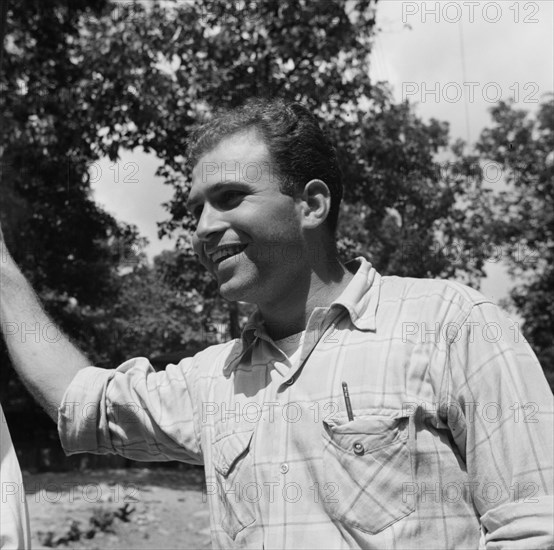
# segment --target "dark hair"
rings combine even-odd
[[[320,179],[326,183],[330,191],[331,199],[331,208],[326,222],[333,235],[337,226],[339,207],[343,194],[341,174],[335,149],[320,126],[316,117],[305,107],[299,103],[276,99],[271,100],[256,98],[247,100],[242,106],[218,113],[212,119],[193,130],[188,139],[188,160],[193,168],[202,156],[217,146],[221,140],[238,132],[253,128],[259,132],[268,148],[271,160],[275,165],[275,173],[281,181],[281,191],[285,194],[294,196],[302,192],[306,183],[313,179]]]

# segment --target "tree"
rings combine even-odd
[[[552,337],[554,330],[554,100],[552,94],[547,94],[541,102],[535,115],[515,108],[512,102],[501,102],[491,110],[493,125],[482,132],[476,147],[483,161],[498,163],[502,169],[506,188],[494,197],[494,216],[486,229],[490,240],[502,249],[511,275],[522,281],[511,292],[511,299],[517,311],[524,319],[523,332],[536,352],[552,387],[554,388],[554,344]]]
[[[80,96],[80,87],[86,88],[88,68],[81,64],[73,46],[78,38],[83,17],[94,12],[99,13],[108,3],[104,0],[66,2],[58,0],[28,1],[2,3],[2,57],[0,80],[0,216],[9,249],[56,322],[89,356],[93,362],[101,359],[102,342],[98,340],[99,327],[119,291],[119,272],[122,264],[130,260],[129,253],[141,244],[136,228],[120,223],[97,205],[93,199],[88,181],[88,166],[101,155],[101,148],[96,146],[98,129],[84,97]],[[7,364],[9,359],[2,339],[0,346],[1,379],[0,395],[9,420],[13,409],[19,416],[23,410],[34,421],[24,425],[23,436],[39,444],[52,439],[47,427],[50,422],[22,387]],[[23,338],[47,339],[57,337],[48,327],[13,326]]]
[[[462,143],[453,144],[454,160],[445,165],[435,159],[449,148],[448,125],[435,120],[422,122],[408,103],[395,104],[386,83],[369,81],[369,58],[376,29],[376,0],[267,1],[239,3],[234,0],[205,0],[196,2],[111,4],[106,1],[27,0],[8,6],[0,100],[2,180],[0,212],[10,248],[57,321],[95,360],[112,366],[130,355],[162,351],[190,342],[211,343],[219,340],[226,315],[238,316],[236,309],[219,298],[213,282],[194,260],[189,240],[193,222],[184,205],[191,181],[186,161],[186,140],[192,127],[222,107],[234,107],[250,96],[279,96],[305,102],[324,122],[339,151],[346,187],[338,247],[345,257],[363,253],[381,272],[417,276],[455,276],[475,285],[483,273],[484,258],[482,222],[490,217],[491,207],[474,170],[478,157],[466,154]],[[179,250],[159,256],[152,268],[133,252],[142,245],[135,227],[120,223],[96,205],[89,190],[88,166],[103,155],[115,162],[122,148],[133,149],[139,146],[163,160],[160,173],[175,192],[167,207],[170,218],[160,225],[160,233],[179,236]],[[540,312],[535,328],[527,324],[528,336],[547,345],[548,333],[541,330],[541,321],[552,320],[552,311],[541,307],[553,275],[545,266],[543,278],[531,279],[527,288],[533,298],[520,302],[520,311]],[[551,147],[552,108],[545,108],[541,130]],[[533,160],[532,145],[521,147],[522,160]],[[504,240],[509,229],[498,222],[496,231]],[[549,172],[534,172],[535,181],[545,182]],[[494,152],[494,143],[481,154]]]
[[[88,182],[88,166],[99,158],[100,148],[95,146],[98,139],[94,119],[79,91],[88,75],[87,68],[81,64],[73,46],[78,36],[83,14],[97,12],[107,5],[105,1],[67,3],[55,0],[40,3],[31,1],[10,4],[7,17],[4,64],[2,73],[0,107],[3,114],[1,127],[2,199],[0,213],[4,222],[6,238],[14,257],[45,302],[48,309],[67,320],[63,327],[76,336],[68,311],[73,311],[75,301],[81,306],[97,307],[113,299],[117,292],[119,267],[139,240],[136,228],[118,222],[94,202]]]
[[[167,266],[175,288],[182,292],[196,291],[218,309],[230,309],[226,303],[218,301],[214,284],[193,262],[189,240],[193,222],[184,205],[190,182],[190,167],[186,165],[186,139],[191,128],[219,108],[234,106],[250,96],[280,96],[305,102],[321,118],[338,147],[345,183],[345,198],[338,245],[345,257],[363,253],[381,272],[417,276],[454,276],[477,286],[488,251],[480,246],[483,194],[479,179],[471,177],[477,158],[465,154],[462,143],[454,144],[454,161],[445,166],[435,159],[449,148],[448,125],[435,120],[422,122],[407,102],[396,104],[385,82],[371,82],[368,73],[372,41],[375,31],[375,0],[280,3],[276,0],[240,4],[230,0],[208,0],[200,2],[119,5],[114,15],[113,6],[98,1],[94,8],[69,9],[49,0],[54,13],[42,19],[35,14],[13,30],[9,49],[13,76],[7,81],[18,101],[7,110],[17,123],[17,105],[24,104],[24,130],[34,142],[41,139],[48,158],[57,158],[56,173],[70,151],[72,168],[85,182],[71,188],[82,200],[72,199],[71,205],[88,204],[87,212],[101,218],[85,236],[71,236],[93,245],[91,252],[122,237],[116,226],[102,234],[110,224],[86,197],[86,161],[104,154],[117,161],[119,149],[141,146],[163,160],[160,172],[175,192],[168,206],[170,218],[159,226],[161,234],[175,233],[179,238],[179,252]],[[67,120],[61,118],[59,105],[35,93],[37,108],[31,113],[26,105],[27,94],[16,92],[22,80],[35,89],[41,83],[70,96]],[[48,277],[69,297],[79,289],[64,290],[63,274],[75,263],[72,251],[57,273],[53,266]],[[50,207],[38,216],[37,226],[47,235]],[[34,54],[30,45],[48,37],[49,50]],[[43,240],[43,249],[60,250],[60,244]],[[68,231],[55,234],[65,251]],[[35,185],[46,197],[56,186]],[[129,227],[123,231],[129,243],[138,238]],[[54,226],[69,227],[61,213]],[[14,8],[12,19],[23,18],[23,11]],[[27,147],[20,159],[33,158]],[[82,267],[94,262],[94,256],[84,259]],[[68,198],[59,190],[57,196]]]
[[[179,352],[204,349],[208,345],[220,343],[229,339],[228,319],[221,304],[223,300],[214,290],[207,299],[198,292],[197,287],[215,285],[204,270],[198,269],[196,260],[192,266],[189,257],[176,250],[163,252],[154,258],[154,265],[150,266],[145,262],[140,263],[130,272],[122,276],[120,294],[109,314],[104,333],[104,347],[107,357],[112,364],[121,362],[132,356],[151,356],[171,351]]]
[[[208,0],[204,2],[177,3],[167,8],[155,3],[147,8],[135,5],[121,9],[115,22],[107,16],[89,18],[81,38],[79,54],[91,72],[102,76],[89,83],[94,90],[87,92],[103,110],[105,129],[103,148],[115,155],[119,147],[140,146],[155,153],[164,163],[159,172],[174,189],[174,196],[167,206],[171,217],[160,225],[160,234],[177,234],[182,254],[193,257],[188,243],[193,222],[184,205],[190,183],[189,168],[186,164],[186,139],[192,126],[211,116],[217,108],[239,105],[246,97],[278,95],[305,102],[323,121],[338,146],[346,187],[339,247],[344,254],[363,253],[383,272],[419,276],[456,276],[475,286],[483,272],[485,253],[474,245],[480,240],[476,212],[480,188],[466,176],[471,164],[459,151],[455,162],[445,170],[436,160],[436,154],[448,148],[448,125],[434,120],[424,124],[408,103],[395,104],[386,83],[371,83],[368,73],[372,39],[375,33],[375,0],[314,2],[300,0],[285,4],[272,0],[240,5],[230,0]],[[193,278],[203,296],[213,296],[214,291],[207,280]],[[453,262],[450,252],[454,246],[458,252]]]

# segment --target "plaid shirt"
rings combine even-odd
[[[211,347],[156,374],[146,358],[131,359],[112,372],[92,367],[83,369],[70,385],[59,412],[59,432],[66,452],[117,453],[136,460],[176,460],[204,464],[213,543],[215,548],[479,548],[547,548],[552,545],[553,441],[553,400],[539,364],[514,324],[480,293],[454,282],[381,276],[361,257],[357,272],[339,299],[329,307],[315,308],[308,322],[299,363],[292,365],[267,334],[257,314],[249,321],[240,339]],[[348,417],[341,382],[348,384],[354,419]]]

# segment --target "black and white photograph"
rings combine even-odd
[[[0,550],[266,549],[283,550],[554,550],[554,3],[550,0],[0,0]]]

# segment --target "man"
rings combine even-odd
[[[66,452],[118,453],[137,460],[178,460],[204,464],[213,542],[219,548],[519,548],[548,548],[552,542],[552,397],[535,356],[512,325],[493,304],[476,291],[453,282],[380,276],[363,257],[344,265],[338,259],[334,237],[343,188],[335,152],[313,116],[300,104],[258,100],[218,117],[193,133],[188,156],[194,168],[188,205],[198,222],[192,242],[199,259],[217,280],[223,298],[257,304],[257,310],[238,339],[209,348],[156,374],[145,358],[131,359],[113,371],[94,368],[65,338],[46,346],[6,339],[19,374],[56,421]],[[11,260],[3,265],[2,320],[50,322]]]

